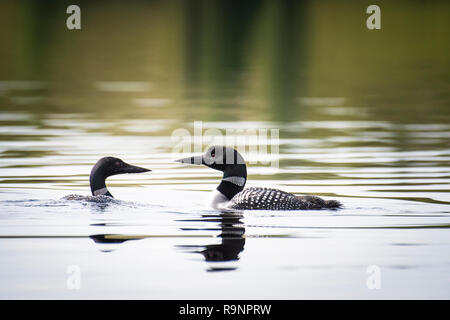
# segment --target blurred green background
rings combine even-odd
[[[38,114],[53,113],[87,113],[99,119],[125,118],[176,119],[180,121],[205,120],[282,120],[360,119],[418,123],[429,122],[450,122],[450,1],[376,1],[381,9],[381,30],[367,30],[366,25],[366,8],[374,1],[165,1],[23,1],[1,0],[0,7],[0,111],[26,111]],[[80,5],[82,30],[67,30],[66,25],[66,7],[71,4]],[[348,113],[323,114],[321,107],[344,103],[353,109]]]

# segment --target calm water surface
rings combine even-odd
[[[45,127],[36,126],[28,113],[3,113],[2,153],[0,206],[1,298],[334,298],[449,298],[450,237],[449,184],[449,148],[427,148],[431,144],[448,139],[448,124],[398,125],[393,123],[357,121],[345,123],[339,121],[280,123],[245,122],[245,127],[278,126],[282,135],[296,135],[300,138],[280,138],[280,169],[257,164],[249,166],[249,185],[274,186],[290,192],[315,194],[340,200],[345,209],[335,211],[222,213],[203,208],[203,200],[219,181],[221,175],[205,167],[187,167],[174,163],[170,152],[171,138],[164,133],[174,124],[153,120],[139,120],[142,135],[111,135],[99,133],[105,125],[126,130],[129,121],[95,122],[86,115],[73,114],[68,117],[49,113],[41,120]],[[147,174],[114,176],[108,179],[109,188],[117,200],[106,204],[60,200],[65,194],[89,194],[88,175],[92,165],[99,157],[110,154],[119,156],[131,163],[151,168],[153,172]],[[367,267],[377,265],[381,271],[381,290],[368,290],[366,283],[368,278]],[[69,291],[67,268],[74,265],[81,271],[81,289]],[[417,150],[398,150],[394,137],[401,134],[413,142]],[[374,146],[349,146],[348,141],[377,140]],[[237,122],[220,122],[220,128],[233,127]],[[176,126],[190,128],[192,124],[179,122]],[[317,127],[328,127],[325,137]]]
[[[227,8],[212,2],[188,5],[158,1],[109,6],[87,3],[83,4],[83,32],[68,32],[58,14],[66,8],[27,2],[4,1],[0,6],[0,200],[0,299],[33,298],[269,299],[338,298],[345,299],[450,298],[450,156],[449,31],[447,2],[385,4],[382,31],[369,33],[365,27],[365,8],[343,3],[338,11],[332,1],[308,2],[291,7],[264,0],[258,5]],[[199,147],[206,148],[209,143],[207,129],[234,130],[227,138],[242,144],[250,129],[279,129],[279,153],[266,158],[248,149],[248,186],[271,186],[297,194],[312,194],[341,201],[345,208],[335,211],[274,212],[266,211],[223,213],[203,207],[204,198],[218,185],[220,174],[205,167],[185,166],[172,161],[181,155],[174,155],[172,133],[179,128],[194,133],[194,121],[201,121],[205,140]],[[70,193],[89,195],[89,172],[96,161],[106,155],[117,156],[129,163],[153,169],[151,173],[114,176],[106,181],[115,200],[109,203],[60,200]],[[370,289],[374,274],[367,271],[378,270],[380,289]],[[260,160],[278,160],[278,167]],[[79,289],[72,287],[77,275]]]

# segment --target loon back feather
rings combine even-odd
[[[339,201],[335,200],[325,200],[317,196],[296,196],[301,200],[303,200],[321,208],[330,208],[330,209],[343,207],[342,206],[342,205]]]
[[[328,201],[316,196],[297,196],[287,192],[276,189],[257,187],[252,187],[243,190],[234,196],[226,208],[232,209],[249,210],[314,210],[326,208],[332,209],[341,207],[341,203],[335,200],[328,200]]]

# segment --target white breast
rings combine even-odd
[[[221,209],[225,208],[229,201],[229,199],[223,194],[219,191],[218,190],[214,190],[206,199],[205,205],[209,207],[211,207],[215,209]]]
[[[98,189],[94,191],[93,195],[95,196],[102,195],[106,195],[108,192],[107,188],[105,186],[104,188]]]

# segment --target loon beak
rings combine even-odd
[[[145,168],[132,165],[125,163],[125,164],[122,169],[122,173],[136,173],[151,172],[151,170]]]
[[[197,156],[196,156],[184,158],[176,160],[174,161],[176,162],[189,164],[193,164],[200,165],[205,164],[203,160],[203,156],[201,155]]]

